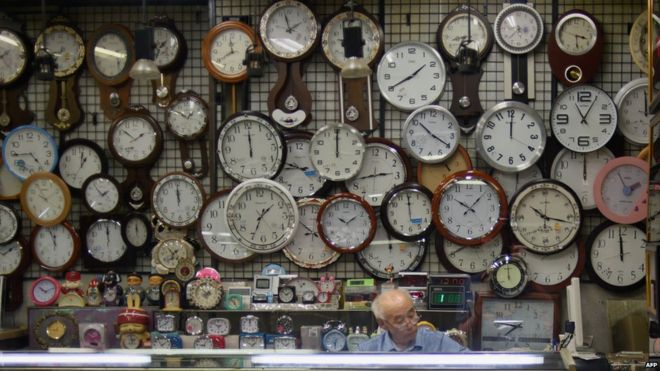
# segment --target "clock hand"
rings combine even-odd
[[[596,96],[591,104],[588,109],[584,116],[584,119],[583,119],[588,125],[588,122],[586,122],[586,118],[589,114],[594,105],[598,98],[598,96]]]
[[[433,138],[439,141],[444,144],[448,149],[451,146],[446,142],[442,140],[442,139],[438,137],[430,131],[427,127],[420,123],[420,126]]]
[[[523,327],[521,323],[519,324],[502,323],[503,325],[507,325],[511,327],[512,328],[503,335],[505,336],[509,335],[509,334],[517,329],[522,329],[522,327]]]
[[[250,158],[253,158],[253,150],[251,136],[250,130],[248,128],[247,133],[249,148],[249,154]]]
[[[621,232],[621,231],[620,227],[618,230],[619,240],[619,253],[620,261],[623,262],[624,251],[623,250],[623,240]]]
[[[110,244],[110,235],[109,228],[106,224],[106,233],[108,247]]]
[[[474,211],[470,206],[463,202],[456,199],[455,199],[457,203],[458,203],[466,208],[466,210],[463,215],[466,215],[469,210],[470,212],[470,210],[474,212]]]
[[[180,206],[181,197],[180,196],[180,190],[178,184],[176,184],[176,190],[177,206]]]
[[[136,137],[129,142],[130,143],[132,143],[143,137],[143,136],[147,134],[146,132],[143,132],[141,133]]]
[[[288,162],[284,164],[288,166],[289,167],[285,167],[285,169],[298,169],[302,171],[306,171],[310,168],[306,166],[302,167],[298,165],[293,163],[288,163]]]
[[[336,158],[339,158],[339,129],[335,129],[335,134],[336,152]]]
[[[410,198],[410,194],[408,193],[406,194],[407,198],[407,203],[409,214],[409,218],[412,219],[411,205]]]
[[[513,136],[513,117],[512,117],[510,122],[509,123],[509,127],[510,125],[509,130],[510,137],[511,139],[515,138]]]
[[[312,234],[311,235],[314,237],[319,237],[317,233],[310,228],[305,224],[304,223],[300,223],[303,227],[309,231],[311,233],[306,233],[306,235]]]
[[[291,29],[287,15],[285,13],[284,18],[285,16],[286,28],[287,26],[286,31],[287,33],[291,33],[292,31],[292,29]]]
[[[56,237],[50,229],[48,231],[50,235],[53,242],[53,250],[56,250],[57,248],[57,241]]]
[[[301,24],[303,23],[301,22],[298,23],[290,27],[291,32],[292,31],[296,28]]]
[[[393,85],[389,86],[389,89],[392,89],[405,82],[410,80],[416,76],[426,65],[427,64],[424,64],[411,74],[402,80],[397,83]]]
[[[587,178],[587,171],[586,160],[586,156],[583,152],[582,156],[583,160],[583,180],[586,184]]]
[[[531,207],[532,210],[538,215],[545,220],[546,219],[548,219],[548,216],[547,216],[542,212],[538,209],[534,207]]]
[[[10,248],[5,251],[0,251],[0,255],[1,254],[4,256],[13,251],[16,247],[16,245],[14,245],[14,246]]]
[[[382,173],[377,173],[356,178],[356,180],[359,180],[381,176],[391,175],[393,173],[380,172]]]
[[[632,190],[630,186],[626,185],[622,177],[618,171],[617,174],[617,175],[621,182],[623,186],[623,193],[625,196],[629,196],[632,192]]]
[[[122,132],[132,138],[134,138],[136,137],[129,132],[124,129],[121,129]]]
[[[579,121],[583,124],[589,124],[586,121],[586,115],[583,115],[579,107],[576,102],[575,106],[581,118],[581,121]]]
[[[345,224],[347,224],[347,222],[340,217],[338,219]]]

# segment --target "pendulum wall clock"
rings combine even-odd
[[[165,16],[159,16],[151,19],[150,24],[153,28],[153,49],[154,61],[158,67],[161,73],[160,80],[152,80],[153,94],[153,102],[160,107],[168,107],[174,96],[177,76],[179,71],[184,65],[188,52],[186,40],[183,35],[177,28],[173,20]]]
[[[21,26],[8,18],[0,19],[0,62],[3,66],[0,70],[0,130],[7,131],[18,125],[30,123],[34,118],[34,114],[27,109],[27,103],[21,108],[20,100],[25,98],[25,92],[31,71],[33,55],[31,42],[23,32]]]

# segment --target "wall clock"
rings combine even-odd
[[[577,152],[590,152],[598,149],[606,145],[615,133],[618,121],[618,114],[616,106],[607,93],[595,86],[583,84],[566,89],[556,98],[551,111],[551,126],[554,136],[564,147]]]
[[[647,95],[648,89],[648,78],[640,78],[631,81],[623,86],[617,93],[614,100],[618,110],[619,117],[617,129],[624,137],[629,142],[636,145],[647,145],[649,142],[649,128],[651,117],[648,107],[649,104]],[[660,135],[660,132],[655,131],[653,141],[657,140]]]
[[[310,56],[318,42],[320,38],[320,25],[314,12],[306,5],[301,2],[293,0],[283,0],[272,3],[264,12],[259,22],[259,36],[266,51],[275,62],[275,66],[278,74],[278,80],[270,91],[268,97],[268,110],[274,121],[286,128],[290,128],[310,122],[311,116],[312,96],[302,80],[302,60]]]
[[[182,172],[173,172],[163,176],[154,183],[151,193],[151,202],[153,211],[158,218],[165,224],[175,228],[185,228],[195,223],[198,218],[205,199],[205,193],[201,182],[194,177]]]
[[[648,73],[648,44],[647,39],[648,15],[647,11],[643,11],[635,20],[630,29],[629,40],[629,49],[633,60],[643,74]],[[656,39],[658,32],[657,24],[654,24],[653,39]]]
[[[7,243],[0,245],[0,255],[3,257],[0,260],[0,275],[5,276],[20,274],[28,266],[30,255],[27,250],[27,246],[22,239],[15,239]]]
[[[176,94],[170,103],[167,108],[165,121],[170,132],[177,138],[182,167],[184,171],[200,178],[206,175],[208,171],[208,161],[207,138],[204,137],[208,129],[208,105],[195,91],[186,90]],[[201,165],[197,166],[191,154],[192,146],[197,141],[199,148],[199,153],[201,157]]]
[[[351,193],[340,193],[329,197],[321,206],[317,218],[317,230],[322,240],[332,249],[341,253],[356,253],[366,248],[373,239],[377,228],[377,224],[376,215],[373,209],[365,200],[358,196]]]
[[[23,183],[20,196],[21,207],[29,219],[36,224],[43,226],[51,226],[61,223],[68,215],[72,205],[71,196],[69,190],[65,183],[57,176],[51,173],[45,172],[38,172],[27,178]]]
[[[625,156],[611,160],[600,169],[595,178],[593,187],[595,203],[599,211],[608,219],[618,223],[631,224],[643,220],[647,215],[648,181],[649,167],[647,162],[635,157]]]
[[[404,124],[402,130],[402,141],[409,150],[411,156],[424,163],[439,163],[448,160],[458,148],[460,139],[460,127],[457,120],[448,110],[443,107],[434,105],[428,105],[420,108],[414,111],[409,115]]]
[[[179,71],[184,65],[188,52],[186,40],[183,35],[176,26],[174,21],[166,16],[157,16],[150,20],[150,24],[153,28],[153,49],[154,61],[158,67],[161,74],[160,81],[152,80],[153,96],[153,102],[160,107],[167,107],[170,103],[176,90],[176,81]]]
[[[16,127],[16,126],[33,122],[35,114],[26,107],[22,107],[20,103],[27,87],[28,81],[32,71],[33,54],[31,40],[23,33],[23,26],[6,18],[0,26],[0,36],[7,40],[0,48],[3,57],[1,58],[4,63],[5,67],[0,73],[0,127],[3,131]]]
[[[179,263],[184,260],[188,260],[193,263],[196,261],[194,253],[194,246],[188,241],[182,238],[168,238],[158,242],[152,250],[151,253],[151,264],[158,274],[167,274],[174,273]],[[165,296],[166,292],[162,289],[164,282],[161,286],[161,290]]]
[[[514,253],[525,261],[528,269],[529,281],[529,286],[533,291],[548,292],[558,292],[566,288],[571,282],[571,278],[575,277],[579,277],[583,270],[586,259],[584,244],[580,241],[575,241],[566,248],[559,252],[547,255],[534,253],[524,248],[514,249]]]
[[[108,269],[123,270],[133,264],[135,257],[134,250],[128,248],[121,234],[121,224],[116,215],[111,217],[95,217],[81,216],[81,234],[83,238],[83,261],[86,268],[93,269]]]
[[[635,225],[617,224],[606,220],[591,231],[586,241],[587,257],[587,270],[591,278],[598,284],[608,290],[620,292],[628,292],[643,285],[645,281],[645,268],[644,261],[645,257],[644,240],[646,236],[643,229]]]
[[[198,239],[209,254],[215,258],[227,263],[241,263],[253,259],[256,255],[256,253],[242,246],[230,233],[226,218],[227,197],[232,189],[225,189],[217,192],[210,196],[205,202],[200,213],[199,219],[196,230]]]
[[[144,214],[133,212],[123,216],[120,222],[121,228],[121,235],[123,240],[130,248],[137,249],[141,249],[145,248],[151,244],[153,235],[151,224],[148,218]]]
[[[14,175],[8,168],[4,162],[5,161],[0,161],[0,200],[15,200],[19,199],[19,197],[22,185],[22,180]]]
[[[439,53],[433,48],[427,44],[413,41],[408,41],[395,45],[385,52],[378,66],[377,73],[377,79],[381,95],[398,110],[411,111],[428,104],[432,104],[439,99],[444,90],[446,75],[444,63]]]
[[[498,296],[503,298],[510,299],[519,296],[526,288],[529,281],[528,270],[525,262],[520,257],[505,254],[498,257],[491,263],[486,272],[489,285],[492,291]]]
[[[508,213],[506,197],[502,188],[492,177],[480,171],[473,170],[456,173],[442,182],[434,192],[432,203],[433,221],[436,228],[445,238],[459,244],[470,245],[477,245],[482,244],[495,237],[504,224]]]
[[[66,141],[60,148],[58,171],[62,179],[74,193],[80,191],[84,183],[90,176],[101,173],[108,174],[108,165],[107,158],[102,148],[96,143],[90,140],[77,138]]]
[[[417,181],[430,190],[434,191],[438,185],[451,175],[458,172],[472,169],[472,162],[469,153],[465,150],[463,146],[459,144],[455,153],[446,160],[437,164],[427,164],[423,162],[418,162],[417,167]]]
[[[78,235],[73,226],[67,222],[51,226],[37,226],[33,228],[30,237],[30,243],[32,255],[36,263],[46,270],[57,272],[63,272],[74,265],[80,253],[80,240]]]
[[[310,152],[312,133],[299,131],[301,132],[287,132],[284,134],[286,147],[286,160],[283,167],[274,179],[279,183],[285,186],[295,198],[320,196],[327,193],[332,186],[332,182],[321,176],[312,163]]]
[[[45,130],[35,125],[25,125],[15,128],[6,134],[3,140],[2,147],[2,158],[6,168],[15,176],[21,180],[24,180],[34,173],[39,172],[52,172],[56,167],[58,160],[58,148],[55,140],[53,136]]]
[[[284,255],[295,264],[303,268],[312,269],[321,269],[337,261],[342,254],[328,247],[320,237],[317,227],[317,218],[320,207],[324,200],[315,198],[298,199],[297,204],[300,216],[299,221],[299,226],[292,240],[283,250]],[[282,289],[280,289],[279,296],[282,296]]]
[[[88,41],[87,46],[87,66],[90,73],[97,82],[100,90],[100,102],[101,108],[108,119],[112,120],[128,106],[130,99],[130,92],[133,80],[129,78],[129,72],[136,59],[133,35],[125,26],[118,24],[105,24],[96,30]]]
[[[226,215],[227,221],[231,235],[242,245],[248,249],[261,254],[274,252],[280,250],[292,240],[298,227],[299,221],[298,209],[295,201],[289,192],[280,184],[271,180],[260,178],[245,181],[234,188],[227,198]]]
[[[122,204],[120,184],[114,177],[103,173],[99,173],[88,177],[82,187],[82,201],[86,208],[93,213],[100,215],[106,215],[118,211]]]
[[[61,290],[59,282],[50,276],[42,276],[33,281],[30,290],[30,296],[33,303],[38,306],[49,306],[55,303],[59,297]]]
[[[21,225],[19,215],[8,205],[10,204],[0,203],[0,245],[6,244],[17,237]]]
[[[232,20],[227,20],[215,25],[205,36],[202,45],[202,58],[204,66],[213,77],[220,81],[233,84],[247,79],[247,66],[243,64],[247,50],[253,47],[257,44],[256,34],[252,28],[243,22]]]
[[[357,175],[363,165],[366,149],[366,143],[361,133],[356,129],[351,126],[339,123],[332,122],[318,129],[311,140],[310,147],[310,155],[312,164],[321,176],[333,181],[341,181],[349,179]]]
[[[382,200],[380,217],[384,227],[393,237],[404,241],[415,241],[428,236],[433,231],[432,212],[432,192],[425,187],[416,183],[409,182],[397,186],[393,188],[384,195]]]
[[[497,257],[501,255],[509,244],[507,234],[502,231],[491,240],[480,245],[462,245],[443,238],[440,234],[436,234],[435,246],[437,255],[445,268],[451,272],[473,274],[484,272]]]

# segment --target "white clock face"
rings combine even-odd
[[[66,196],[61,187],[49,178],[41,178],[33,181],[24,189],[26,205],[31,214],[37,216],[40,221],[45,222],[53,221],[61,217],[67,210],[67,203]]]
[[[280,250],[290,242],[298,228],[299,216],[295,201],[289,192],[280,184],[266,179],[254,179],[242,183],[230,193],[227,203],[227,221],[231,234],[245,247],[255,252],[262,253],[269,253]]]
[[[167,123],[170,130],[179,137],[184,138],[192,138],[197,136],[206,130],[207,126],[207,110],[202,104],[194,99],[187,98],[174,101],[168,108],[168,114]]]
[[[491,240],[483,244],[475,246],[461,245],[446,239],[442,241],[442,254],[453,268],[458,271],[470,274],[484,272],[497,257],[501,255],[504,245],[502,236],[499,234]]]
[[[247,70],[247,66],[243,64],[246,56],[246,52],[253,44],[251,37],[241,29],[234,28],[230,28],[218,33],[216,37],[212,40],[210,47],[210,60],[216,70],[226,75],[235,76],[245,73]]]
[[[123,38],[118,34],[114,32],[109,32],[100,37],[96,42],[93,48],[93,63],[101,74],[108,78],[114,78],[123,72],[127,66],[129,53],[127,44]]]
[[[88,253],[93,257],[98,260],[105,263],[109,263],[117,261],[125,254],[127,247],[121,236],[121,227],[120,223],[114,220],[106,219],[99,219],[90,226],[86,234],[86,245]]]
[[[324,213],[320,215],[318,222],[322,227],[324,236],[337,247],[348,250],[355,249],[366,242],[370,237],[371,230],[376,227],[372,223],[369,213],[360,202],[353,199],[343,198],[338,198],[326,207]]]
[[[576,192],[584,210],[589,210],[596,208],[593,192],[593,188],[594,180],[598,172],[606,163],[615,157],[607,147],[603,147],[595,151],[584,153],[575,152],[565,148],[558,153],[553,162],[550,175],[552,179],[558,180],[563,182]]]
[[[341,254],[327,247],[320,237],[317,230],[317,219],[318,213],[322,200],[318,199],[299,200],[298,205],[300,218],[298,230],[290,244],[285,247],[283,251],[286,256],[296,264],[304,268],[313,269],[320,269],[334,262],[339,258]]]
[[[172,345],[170,339],[165,335],[158,335],[154,337],[154,338],[152,346],[154,349],[171,349]]]
[[[319,32],[319,25],[313,12],[306,6],[300,2],[291,0],[283,0],[275,3],[268,8],[260,20],[260,25],[259,32],[264,45],[269,52],[281,58],[297,58],[304,54],[312,48],[316,42]]]
[[[645,252],[645,232],[633,225],[612,224],[594,233],[593,240],[590,238],[589,262],[591,271],[601,281],[613,288],[625,289],[645,281],[645,266],[644,262]]]
[[[259,317],[257,317],[253,315],[248,315],[240,318],[240,322],[241,332],[250,333],[254,333],[259,332]]]
[[[120,336],[120,342],[121,348],[126,349],[136,349],[140,347],[141,345],[141,338],[140,340],[141,335],[137,333],[125,333]]]
[[[175,238],[171,238],[160,242],[151,254],[155,254],[155,260],[164,267],[170,270],[174,270],[179,262],[184,259],[191,258],[192,248],[188,243]]]
[[[405,182],[408,174],[407,162],[402,152],[398,152],[396,148],[385,143],[377,142],[371,142],[366,145],[365,155],[362,166],[359,172],[352,178],[346,181],[345,184],[349,192],[359,195],[367,201],[371,206],[380,206],[385,193],[396,186]]]
[[[158,67],[165,66],[173,62],[176,57],[180,47],[178,39],[174,33],[168,27],[155,27],[153,32],[154,54],[154,61]]]
[[[174,173],[163,177],[155,184],[152,196],[152,203],[154,211],[159,218],[167,224],[176,227],[183,227],[193,224],[198,218],[204,199],[204,193],[200,183],[195,178],[183,173]]]
[[[417,42],[404,42],[394,46],[385,53],[379,64],[377,72],[377,80],[381,93],[389,103],[401,110],[410,111],[431,104],[439,99],[444,89],[446,76],[444,63],[439,53],[429,45]]]
[[[6,29],[2,29],[0,32],[0,60],[4,66],[0,71],[0,85],[8,84],[16,80],[25,70],[27,63],[27,56],[24,43],[23,42],[16,33]]]
[[[33,288],[32,293],[36,302],[41,303],[45,303],[53,299],[57,292],[57,288],[55,283],[50,280],[43,279],[38,282]]]
[[[419,190],[411,188],[405,188],[394,194],[388,201],[383,210],[387,212],[383,215],[386,219],[390,228],[402,235],[407,236],[415,236],[423,233],[432,225],[432,202],[430,196]]]
[[[306,138],[299,137],[295,138],[290,138],[286,140],[286,161],[282,169],[275,179],[278,182],[286,187],[294,197],[305,197],[314,195],[321,190],[326,183],[326,179],[321,176],[313,165],[310,155],[310,148],[311,138]]]
[[[169,332],[176,331],[175,318],[173,315],[163,314],[162,312],[156,314],[156,329],[161,332]]]
[[[13,239],[16,235],[18,231],[19,225],[18,227],[19,220],[17,215],[10,207],[0,203],[0,244],[4,244],[8,242]]]
[[[562,92],[553,105],[551,112],[551,127],[556,138],[563,146],[577,152],[590,152],[600,148],[609,142],[616,130],[618,119],[617,108],[611,98],[602,90],[590,85],[577,85]]]
[[[471,49],[476,50],[479,54],[483,53],[488,44],[489,34],[488,25],[484,23],[481,19],[473,14],[469,15],[466,11],[456,14],[447,20],[442,31],[440,42],[445,50],[455,57],[458,53],[461,46],[465,41],[465,46]],[[470,30],[469,39],[468,38],[468,29]]]
[[[650,241],[659,242],[660,240],[660,222],[659,218],[660,212],[660,192],[656,191],[650,191],[648,199],[648,208],[647,229],[650,237]],[[657,187],[657,184],[654,185]]]
[[[336,67],[340,69],[344,67],[348,60],[345,55],[345,51],[343,43],[345,22],[348,22],[348,27],[361,27],[362,35],[364,42],[362,51],[364,60],[367,64],[371,64],[377,57],[383,37],[383,34],[378,25],[368,16],[360,12],[349,12],[345,11],[336,15],[328,21],[322,33],[321,42],[323,52],[327,59]]]
[[[19,241],[15,240],[4,244],[0,245],[0,275],[8,275],[14,273],[18,269],[21,264],[23,257],[24,251],[22,246]]]
[[[440,106],[426,106],[418,109],[410,114],[406,121],[402,130],[403,140],[411,155],[420,161],[427,163],[438,163],[447,160],[458,148],[460,137],[460,127],[455,117],[446,109]]]
[[[386,230],[381,223],[378,223],[375,235],[371,243],[363,250],[357,253],[358,262],[371,274],[380,278],[387,278],[396,277],[399,272],[406,271],[414,271],[421,263],[426,252],[427,240],[423,239],[419,241],[409,242],[402,241],[392,237]]]
[[[128,117],[121,121],[112,132],[111,142],[117,153],[123,160],[137,162],[147,159],[156,149],[157,143],[157,133],[148,121],[139,117]]]
[[[582,210],[575,194],[561,183],[552,181],[543,180],[526,185],[516,194],[510,205],[510,223],[512,231],[518,240],[533,252],[546,254],[555,253],[565,248],[577,237],[582,221]]]
[[[572,243],[569,247],[559,252],[547,255],[545,254],[536,254],[523,249],[517,254],[526,262],[530,281],[542,286],[549,286],[558,285],[570,279],[580,267],[578,246],[577,243]]]
[[[495,272],[495,279],[500,287],[505,290],[509,289],[513,289],[520,285],[520,282],[522,282],[524,273],[517,264],[505,264],[498,268]]]
[[[641,78],[632,81],[621,88],[615,97],[614,101],[618,108],[619,118],[618,129],[629,142],[639,145],[645,145],[649,143],[649,128],[652,115],[649,113],[648,106],[649,104],[647,95],[648,87],[648,83],[646,78]],[[655,130],[653,141],[657,140],[660,134],[660,130]]]
[[[20,126],[6,134],[2,147],[3,154],[2,158],[7,167],[14,175],[23,180],[37,172],[51,172],[55,169],[58,159],[57,145],[52,135],[40,128],[32,125]]]
[[[572,14],[562,18],[557,25],[555,31],[555,37],[558,45],[561,50],[568,54],[577,56],[585,54],[593,48],[597,40],[597,29],[595,24],[592,19],[582,14]]]
[[[52,269],[56,269],[68,265],[74,254],[75,238],[65,226],[60,224],[50,227],[40,227],[34,237],[32,243],[32,247],[35,257],[44,265]]]
[[[35,53],[40,49],[42,44],[46,45],[47,51],[54,57],[55,63],[55,77],[62,77],[74,73],[83,62],[85,54],[85,45],[80,35],[71,28],[63,25],[55,25],[48,28],[39,36],[35,45]]]
[[[504,350],[515,348],[525,348],[537,351],[545,349],[546,345],[554,339],[554,332],[555,304],[551,301],[545,300],[484,298],[482,303],[481,332],[481,351]]]
[[[517,54],[524,54],[529,52],[535,48],[540,42],[543,36],[543,20],[538,12],[532,7],[525,4],[514,4],[506,7],[498,14],[494,24],[494,32],[497,43],[501,48],[510,53]]]
[[[208,334],[213,335],[227,335],[230,330],[230,321],[226,318],[217,317],[215,318],[210,318],[207,323],[207,330]]]
[[[600,192],[599,196],[602,198],[604,205],[599,205],[599,207],[605,206],[610,211],[616,214],[625,216],[633,214],[640,206],[641,200],[645,199],[648,193],[646,188],[648,183],[648,173],[647,169],[631,164],[623,164],[614,168],[605,175],[599,188]]]
[[[215,285],[208,281],[204,281],[197,285],[192,295],[193,300],[196,307],[203,309],[210,309],[216,306],[219,302],[221,298],[221,289],[219,285]],[[203,322],[199,331],[202,332],[203,328]]]
[[[226,202],[230,192],[222,192],[211,197],[201,212],[198,229],[205,247],[213,254],[223,261],[238,262],[246,260],[254,256],[254,252],[243,247],[231,234],[226,219]]]
[[[508,200],[510,200],[520,187],[531,181],[542,179],[543,175],[539,167],[535,164],[529,168],[522,171],[513,173],[500,171],[496,169],[492,170],[491,176],[498,181],[504,190]]]
[[[233,117],[222,126],[217,141],[220,164],[228,176],[238,181],[257,178],[273,178],[282,167],[284,159],[284,141],[282,135],[265,116],[254,114],[241,114]]]
[[[119,191],[116,184],[108,178],[102,177],[98,177],[90,180],[84,190],[84,195],[85,201],[93,211],[103,214],[104,213],[108,213],[116,209],[120,200]]]
[[[91,147],[84,144],[74,144],[66,149],[61,155],[58,166],[61,177],[69,186],[75,189],[81,189],[83,184],[90,176],[101,173],[103,169],[103,164],[102,159],[96,151]]]
[[[506,101],[495,105],[484,113],[477,124],[476,135],[478,153],[489,165],[496,169],[507,172],[517,172],[528,168],[538,161],[545,147],[546,141],[545,126],[540,116],[529,106],[518,102]]]
[[[331,124],[323,127],[316,132],[312,138],[310,146],[310,155],[312,164],[317,170],[320,175],[334,181],[339,181],[351,178],[359,172],[362,166],[364,160],[366,149],[366,145],[362,136],[357,130],[347,125],[339,124]]]
[[[124,229],[127,242],[132,246],[141,247],[145,246],[148,241],[149,234],[149,230],[147,225],[144,220],[139,217],[131,217],[126,223]]]

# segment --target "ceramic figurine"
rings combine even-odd
[[[137,273],[133,272],[127,276],[127,287],[125,293],[125,302],[127,307],[132,308],[139,308],[144,301],[145,295],[144,290],[141,285],[143,281],[142,277]]]
[[[107,306],[121,306],[123,299],[123,288],[118,284],[121,282],[121,278],[118,274],[113,271],[108,271],[103,277],[100,286],[103,298],[103,303]]]

